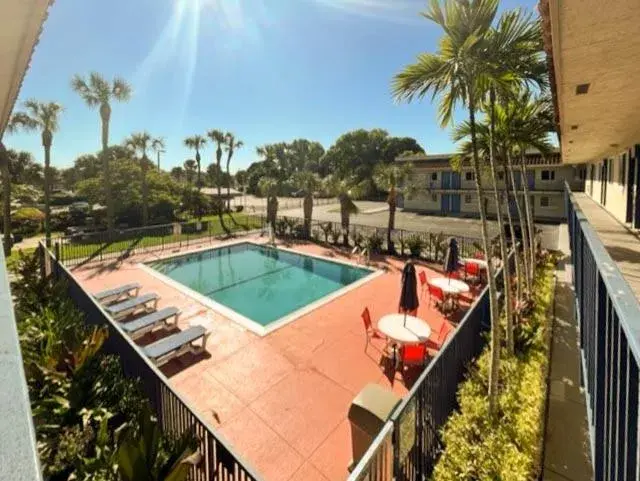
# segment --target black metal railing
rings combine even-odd
[[[3,249],[0,241],[0,365],[2,370],[0,386],[0,479],[20,479],[37,481],[42,479],[30,402],[21,352],[18,333]]]
[[[576,202],[568,184],[566,190],[566,203],[575,292],[576,312],[578,319],[581,361],[581,378],[586,396],[592,458],[595,480],[614,480],[638,479],[638,431],[640,427],[638,416],[639,388],[638,379],[640,360],[640,306],[633,292]]]
[[[86,322],[90,325],[107,326],[109,335],[103,347],[104,351],[118,356],[126,376],[138,380],[152,407],[164,431],[180,435],[187,430],[191,431],[199,440],[200,445],[199,452],[202,457],[200,464],[192,468],[190,479],[200,481],[226,480],[231,481],[249,481],[261,479],[246,461],[242,460],[211,426],[199,416],[182,397],[173,390],[164,374],[152,364],[137,345],[123,332],[118,323],[113,321],[91,295],[85,291],[77,280],[65,266],[41,243],[39,247],[43,263],[51,266],[52,274],[56,279],[63,280],[66,284],[69,297],[84,315]]]
[[[143,252],[151,252],[160,251],[211,241],[239,233],[244,233],[261,228],[264,224],[264,217],[259,215],[244,215],[237,215],[237,222],[227,218],[225,222],[226,230],[222,228],[218,219],[159,225],[128,229],[117,230],[110,234],[105,231],[84,233],[56,238],[54,246],[58,257],[65,265],[75,265],[86,262],[117,259]]]
[[[490,329],[490,305],[489,290],[486,286],[469,309],[456,329],[417,380],[363,457],[354,469],[347,481],[385,481],[424,480],[430,476],[444,446],[440,438],[440,432],[449,417],[458,407],[456,395],[459,385],[462,381],[472,360],[478,357],[486,345],[488,337],[483,334]],[[509,265],[512,271],[515,267],[515,256],[511,253]],[[496,279],[502,279],[502,269],[495,273]],[[498,282],[498,290],[502,293],[502,283]]]

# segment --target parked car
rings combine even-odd
[[[70,212],[77,212],[88,213],[91,211],[91,207],[89,203],[84,201],[80,201],[70,204],[69,209]]]

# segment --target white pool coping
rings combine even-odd
[[[256,334],[260,336],[265,336],[353,290],[371,281],[384,273],[384,271],[352,262],[333,259],[319,255],[300,252],[289,248],[278,246],[268,246],[273,248],[303,256],[307,256],[323,261],[346,265],[371,271],[371,273],[355,282],[335,291],[264,326],[224,305],[209,298],[157,271],[144,263],[138,263],[137,267],[185,295]],[[157,261],[186,256],[200,252],[218,249],[241,244],[252,244],[258,246],[264,246],[265,244],[249,240],[235,240],[214,247],[210,246],[185,253],[164,256],[155,260]]]

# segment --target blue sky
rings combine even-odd
[[[67,168],[78,155],[100,149],[99,112],[89,109],[69,87],[73,73],[85,74],[94,70],[109,77],[120,76],[131,82],[134,92],[130,103],[113,105],[110,143],[118,143],[133,131],[148,130],[152,135],[165,137],[167,145],[162,168],[180,165],[192,155],[181,143],[186,136],[216,128],[232,132],[246,144],[236,155],[231,169],[245,168],[256,159],[255,146],[302,137],[321,142],[327,149],[340,134],[356,128],[385,128],[393,135],[415,137],[431,154],[454,149],[447,132],[437,125],[435,109],[429,102],[395,105],[390,95],[390,83],[393,75],[423,51],[434,51],[441,32],[417,14],[427,5],[425,0],[116,0],[105,2],[81,0],[58,0],[53,6],[22,88],[17,109],[26,98],[59,102],[66,108],[53,144],[52,165]],[[40,139],[38,134],[5,134],[4,143],[11,148],[29,150],[41,161]],[[501,8],[525,7],[532,10],[536,1],[503,1]],[[204,162],[209,164],[214,156],[211,146],[204,151]]]

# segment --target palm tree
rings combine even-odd
[[[180,166],[176,166],[171,169],[170,174],[176,181],[181,182],[184,178],[185,174],[185,170],[181,167]]]
[[[406,194],[410,195],[413,191],[413,184],[409,183],[413,168],[412,164],[408,163],[402,163],[400,164],[395,163],[391,164],[380,164],[374,169],[373,180],[376,187],[388,193],[387,200],[389,207],[389,211],[387,235],[387,246],[389,253],[394,253],[395,251],[392,239],[392,232],[395,228],[395,216],[397,205],[398,190],[402,185]]]
[[[0,175],[2,179],[3,191],[2,190],[3,202],[3,242],[4,252],[7,257],[11,254],[12,245],[11,232],[11,183],[9,165],[9,154],[4,144],[0,139]]]
[[[51,150],[53,138],[53,134],[58,131],[59,125],[59,117],[63,110],[62,106],[58,103],[52,102],[45,103],[34,100],[29,100],[24,103],[25,110],[21,112],[17,112],[12,116],[11,123],[11,130],[22,129],[29,131],[37,130],[41,132],[41,138],[44,149],[44,188],[45,210],[45,221],[44,221],[46,245],[50,247],[51,239],[50,214],[51,178]]]
[[[217,177],[216,181],[218,198],[218,213],[221,226],[226,233],[228,230],[224,222],[223,215],[223,206],[221,194],[221,186],[222,182],[221,177],[221,163],[223,147],[225,145],[227,138],[227,134],[217,129],[213,129],[207,132],[207,136],[214,142],[217,144],[216,153]]]
[[[444,9],[438,0],[432,0],[428,8],[422,15],[442,28],[444,32],[439,44],[440,51],[434,54],[423,53],[418,56],[417,62],[408,66],[393,79],[393,94],[396,100],[412,101],[415,97],[422,98],[429,93],[440,98],[438,115],[442,127],[452,122],[454,109],[457,104],[463,104],[468,112],[471,131],[472,155],[471,162],[475,175],[476,191],[480,216],[483,245],[486,256],[490,258],[490,242],[486,219],[486,208],[483,198],[484,191],[476,135],[476,114],[483,92],[480,80],[484,74],[483,56],[486,50],[486,38],[496,15],[498,0],[470,0],[463,2],[449,2]],[[493,263],[488,261],[488,277],[491,323],[491,360],[489,372],[489,410],[493,416],[497,410],[497,402],[500,353],[500,331],[496,284]]]
[[[227,177],[229,180],[227,187],[227,198],[230,203],[230,181],[231,177],[230,172],[230,163],[233,155],[235,151],[243,147],[244,143],[241,141],[236,139],[233,133],[227,132],[225,135],[225,150],[227,151],[226,168]]]
[[[188,184],[192,184],[194,180],[194,175],[196,172],[197,168],[197,164],[195,160],[191,159],[187,159],[183,164],[185,177]]]
[[[262,195],[266,196],[267,202],[267,223],[271,225],[272,231],[275,231],[276,220],[277,218],[278,201],[277,196],[279,188],[279,181],[272,177],[261,177],[258,184],[258,188]]]
[[[356,176],[348,176],[344,177],[336,175],[329,175],[324,180],[324,189],[337,197],[340,204],[341,225],[343,236],[343,242],[345,246],[349,245],[349,237],[350,215],[358,213],[358,208],[352,200],[361,196],[368,188],[370,183],[368,179],[364,181],[359,182]]]
[[[160,169],[160,155],[165,152],[165,141],[163,137],[157,137],[159,138],[154,138],[151,143],[151,149],[156,153],[157,157],[157,167],[159,171]]]
[[[197,134],[184,139],[184,145],[189,148],[195,150],[195,161],[197,165],[197,187],[199,191],[202,185],[201,178],[201,159],[200,150],[207,144],[207,139],[203,136]]]
[[[142,174],[141,180],[142,186],[142,222],[143,226],[147,226],[149,218],[148,205],[148,199],[147,172],[150,162],[147,156],[147,151],[152,148],[154,140],[148,132],[144,131],[144,132],[135,133],[125,140],[125,146],[131,149],[135,154],[139,154],[140,156],[139,160]]]
[[[125,102],[130,99],[132,89],[126,81],[120,78],[115,78],[110,82],[97,72],[90,72],[88,80],[78,75],[74,76],[71,83],[72,87],[90,108],[99,107],[101,122],[101,131],[104,192],[107,206],[107,223],[109,235],[113,234],[114,224],[114,200],[111,193],[111,179],[109,169],[109,157],[108,153],[109,141],[109,127],[112,110],[111,105],[112,101]]]
[[[304,170],[294,173],[291,180],[293,185],[304,192],[303,208],[304,226],[304,235],[307,239],[310,237],[313,207],[313,195],[321,187],[321,182],[319,176],[307,170]]]

